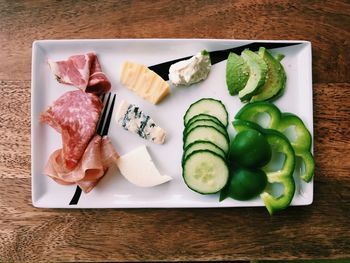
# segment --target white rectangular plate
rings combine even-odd
[[[179,39],[122,39],[120,40],[52,40],[34,41],[33,46],[32,69],[32,100],[31,104],[32,142],[32,204],[37,207],[64,208],[119,208],[182,207],[233,207],[264,206],[260,198],[242,202],[228,198],[220,203],[217,195],[200,195],[188,189],[182,179],[181,170],[183,115],[190,104],[203,97],[212,97],[220,100],[225,104],[229,114],[229,120],[232,121],[236,113],[243,105],[236,96],[229,96],[226,86],[225,75],[226,60],[212,66],[209,76],[204,82],[188,87],[172,87],[171,93],[163,102],[155,106],[137,96],[119,83],[119,76],[122,64],[126,59],[149,66],[195,54],[203,49],[210,51],[221,50],[260,41],[261,46],[269,42],[284,43],[298,42],[302,44],[270,50],[274,53],[280,52],[286,56],[282,61],[288,77],[285,94],[274,103],[283,111],[294,113],[301,117],[312,134],[313,130],[311,50],[311,43],[306,41],[269,41],[235,40]],[[69,205],[77,186],[61,186],[48,177],[42,174],[43,168],[50,154],[56,149],[61,147],[61,136],[50,127],[39,122],[39,115],[56,99],[64,93],[75,88],[60,84],[56,81],[47,64],[47,59],[61,60],[73,55],[86,53],[95,50],[104,71],[112,82],[112,92],[117,93],[116,106],[123,99],[139,106],[167,131],[167,138],[165,144],[157,145],[147,141],[117,126],[113,117],[109,132],[112,141],[120,155],[124,154],[144,144],[146,145],[154,161],[161,173],[173,176],[173,181],[151,188],[140,188],[129,183],[116,168],[111,169],[90,193],[82,194],[77,205]],[[296,193],[291,205],[307,205],[313,202],[313,181],[307,184],[296,178]],[[229,126],[229,133],[233,134],[233,128]]]

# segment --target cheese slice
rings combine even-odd
[[[117,161],[117,165],[122,175],[131,183],[137,186],[142,187],[150,187],[165,183],[173,179],[172,177],[165,175],[161,175],[152,160],[149,154],[145,145],[144,145],[126,154],[119,157]]]
[[[153,104],[157,104],[158,103],[169,94],[170,90],[169,84],[153,71],[147,68],[146,66],[128,61],[123,64],[121,73],[120,78],[121,83],[126,86],[133,91],[138,95],[147,100]]]
[[[117,124],[126,130],[138,135],[142,138],[153,142],[159,144],[163,144],[165,140],[166,136],[165,130],[158,126],[150,116],[145,114],[137,105],[131,104],[124,100],[122,100],[118,107],[116,112],[115,117]]]

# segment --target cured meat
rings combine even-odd
[[[101,94],[109,92],[111,88],[111,84],[106,75],[102,71],[100,64],[96,55],[95,56],[90,68],[90,76],[87,87],[86,87],[85,91],[97,94]]]
[[[101,66],[95,53],[91,52],[83,55],[75,55],[68,58],[67,60],[57,61],[48,60],[49,65],[52,72],[55,76],[58,82],[65,84],[74,86],[84,91],[93,93],[98,94],[102,94],[108,92],[111,88],[111,84],[106,75],[102,71]]]
[[[105,136],[102,139],[100,135],[95,135],[88,145],[84,153],[77,166],[72,170],[64,168],[62,156],[62,149],[56,150],[50,157],[44,169],[44,174],[48,175],[57,182],[64,185],[71,184],[78,184],[82,189],[86,193],[90,192],[104,175],[108,168],[115,164],[119,156],[115,150],[109,138]]]
[[[66,60],[60,61],[55,62],[51,60],[48,60],[49,65],[52,72],[55,76],[58,82],[69,85],[71,85],[83,90],[87,87],[90,75],[90,69],[95,56],[95,53],[89,53],[82,55],[75,55],[70,57]]]
[[[61,134],[63,147],[61,155],[63,167],[62,169],[72,170],[77,165],[83,154],[88,144],[95,133],[96,127],[103,105],[99,98],[95,95],[90,93],[86,93],[80,90],[66,92],[60,97],[44,112],[40,115],[40,120],[48,124],[58,132]]]

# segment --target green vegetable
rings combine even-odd
[[[228,194],[231,198],[239,200],[248,200],[253,198],[257,196],[264,190],[267,183],[267,178],[265,172],[259,169],[248,169],[239,167],[231,170],[230,174],[230,178],[228,184]]]
[[[205,98],[197,101],[190,105],[184,116],[184,122],[185,128],[183,134],[183,146],[184,150],[182,160],[182,164],[183,178],[187,186],[192,190],[202,194],[212,194],[221,191],[227,183],[229,176],[229,169],[227,165],[227,156],[229,148],[229,137],[227,132],[228,118],[228,114],[225,107],[221,101],[209,98]]]
[[[222,126],[221,122],[220,124],[212,120],[206,119],[208,120],[198,120],[194,122],[190,122],[192,123],[187,125],[186,126],[184,130],[184,135],[188,134],[190,131],[199,126],[210,126],[215,128],[215,129],[228,136],[227,133],[226,127]]]
[[[247,168],[254,168],[261,167],[267,164],[271,159],[272,152],[269,144],[263,134],[255,130],[245,130],[238,133],[235,137],[231,142],[230,147],[230,156],[231,162],[236,162],[240,165]]]
[[[259,93],[253,96],[250,101],[252,102],[257,101],[263,101],[268,100],[275,99],[283,94],[285,88],[286,82],[286,74],[282,65],[279,60],[275,58],[262,46],[259,50],[259,56],[263,58],[266,63],[268,67],[268,71],[265,83],[259,91]],[[281,56],[277,57],[281,59]]]
[[[299,117],[291,113],[282,113],[281,118],[279,124],[277,128],[282,133],[286,131],[290,127],[295,127],[296,136],[295,140],[290,140],[296,156],[300,158],[303,162],[305,166],[305,171],[299,177],[306,182],[310,182],[313,176],[315,167],[315,162],[311,150],[312,142],[312,138],[310,133],[302,121]]]
[[[202,141],[208,141],[213,143],[225,152],[225,154],[228,153],[229,147],[229,139],[227,135],[219,131],[213,127],[211,126],[198,126],[194,128],[191,131],[186,134],[183,140],[184,146],[183,144],[184,149],[189,146],[193,142],[201,140]]]
[[[217,118],[223,125],[225,127],[227,127],[228,123],[228,114],[225,107],[221,101],[210,98],[203,98],[191,104],[185,114],[184,119],[184,123],[186,127],[188,123],[194,116],[201,114],[205,114],[210,115]]]
[[[226,153],[221,149],[217,146],[211,142],[207,141],[196,140],[185,148],[184,151],[183,156],[183,160],[185,160],[189,154],[190,154],[195,151],[200,150],[208,150],[217,154],[221,156],[222,158],[226,159]]]
[[[191,125],[194,122],[200,120],[211,120],[224,127],[225,127],[216,117],[206,114],[199,114],[194,116],[187,122],[186,127]]]
[[[290,143],[287,137],[286,137],[281,133],[275,130],[269,129],[264,129],[255,123],[238,119],[233,122],[233,125],[236,131],[239,132],[251,129],[256,130],[263,134],[266,138],[268,142],[275,151],[284,154],[285,156],[284,162],[281,169],[277,171],[269,171],[266,166],[262,168],[266,174],[269,186],[272,188],[275,183],[283,185],[283,192],[280,196],[276,197],[271,193],[266,190],[260,195],[267,209],[271,215],[276,212],[284,209],[288,207],[292,200],[294,195],[295,189],[295,183],[293,178],[293,174],[295,166],[295,157],[293,148]]]
[[[315,163],[311,151],[312,140],[311,135],[301,119],[297,116],[291,113],[282,113],[274,104],[267,102],[254,102],[246,105],[236,114],[235,118],[238,119],[259,123],[258,116],[259,114],[264,113],[268,114],[270,119],[268,123],[265,127],[270,129],[274,129],[279,131],[287,135],[288,129],[295,129],[295,139],[290,139],[290,141],[296,156],[300,158],[303,162],[305,167],[304,171],[301,171],[300,178],[306,182],[310,182],[312,178],[314,173]]]
[[[284,58],[284,54],[277,54],[275,58],[266,48],[260,46],[258,54],[246,48],[241,54],[241,56],[231,52],[227,60],[226,69],[226,83],[230,95],[234,95],[238,93],[239,97],[242,102],[248,102],[274,100],[283,95],[285,89],[287,77],[283,66],[280,61]]]
[[[242,57],[236,54],[231,52],[228,57],[226,67],[226,82],[228,90],[230,94],[230,95],[234,95],[244,88],[248,80],[249,76],[249,68],[247,64]]]
[[[268,69],[267,65],[263,59],[258,55],[252,51],[245,49],[241,55],[244,60],[247,64],[249,68],[250,74],[247,82],[244,88],[239,91],[238,95],[241,101],[249,101],[253,95],[257,94],[262,86],[265,84]]]
[[[183,163],[183,177],[186,184],[192,190],[202,194],[211,194],[216,193],[222,189],[226,185],[229,175],[229,170],[226,163],[225,159],[213,152],[208,150],[198,150],[193,152],[187,156]]]

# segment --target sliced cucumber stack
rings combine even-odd
[[[182,159],[183,177],[185,182],[190,189],[202,194],[209,194],[218,192],[224,187],[228,179],[229,171],[226,162],[229,146],[229,137],[227,132],[228,114],[225,107],[221,101],[209,98],[204,98],[190,105],[184,117],[184,122],[185,126],[183,134],[183,146],[184,150]]]

